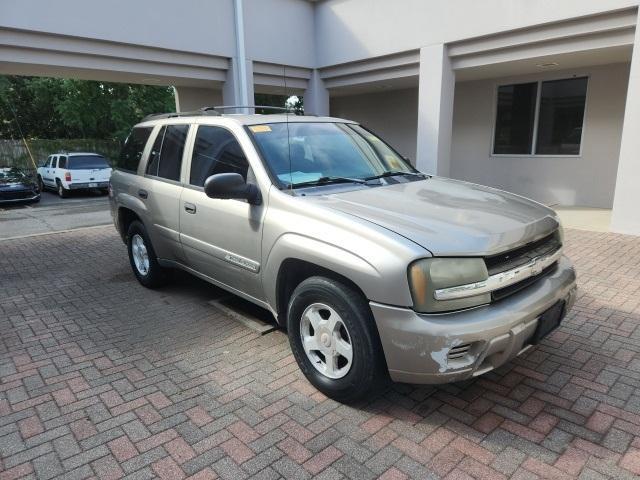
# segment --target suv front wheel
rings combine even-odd
[[[166,280],[166,271],[158,264],[156,255],[145,228],[141,222],[136,220],[131,223],[127,232],[127,246],[131,267],[136,277],[141,284],[148,288],[156,288],[164,284]]]
[[[349,285],[333,279],[322,277],[312,277],[303,281],[293,292],[288,308],[287,327],[291,347],[300,369],[311,383],[324,394],[336,400],[347,403],[357,401],[384,383],[388,378],[382,350],[369,306],[365,298]]]

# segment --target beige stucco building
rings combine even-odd
[[[176,86],[178,109],[189,110],[205,105],[252,103],[254,92],[303,95],[307,112],[354,118],[382,135],[423,171],[503,188],[549,204],[612,209],[612,231],[640,234],[640,57],[637,0],[447,0],[426,2],[421,0],[181,0],[111,0],[105,3],[80,0],[5,0],[0,3],[0,74],[46,75]]]

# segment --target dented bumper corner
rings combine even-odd
[[[371,307],[380,336],[391,378],[395,381],[410,383],[445,383],[463,380],[480,375],[500,366],[530,348],[540,315],[561,300],[565,300],[565,312],[569,310],[575,301],[576,291],[576,275],[569,258],[562,257],[554,271],[522,291],[492,304],[463,311],[441,314],[419,314],[410,309],[370,302]]]

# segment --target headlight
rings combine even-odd
[[[488,278],[488,273],[484,260],[480,258],[429,258],[415,261],[408,268],[408,278],[415,310],[424,313],[442,312],[463,309],[489,303],[491,299],[490,293],[483,293],[478,295],[452,299],[437,300],[436,290],[485,282]]]

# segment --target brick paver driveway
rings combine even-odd
[[[216,289],[181,275],[178,283],[159,291],[147,291],[134,281],[121,243],[111,227],[0,242],[0,478],[30,477],[99,478],[234,478],[376,478],[574,478],[625,478],[640,474],[640,239],[628,236],[568,231],[568,250],[579,268],[580,299],[563,326],[537,348],[498,371],[470,382],[436,388],[395,385],[365,404],[347,408],[317,393],[301,376],[292,357],[285,334],[278,331],[261,336],[213,309],[206,301],[220,294]]]

